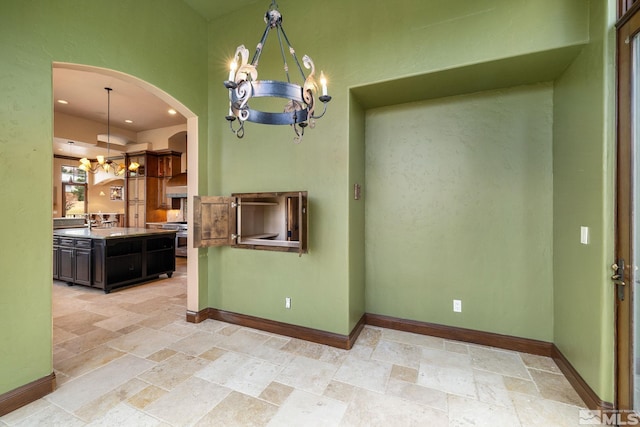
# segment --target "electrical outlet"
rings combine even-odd
[[[290,309],[291,307],[291,299],[290,297],[286,297],[285,300],[285,307],[286,309]]]
[[[453,300],[453,311],[456,312],[461,312],[462,310],[462,304],[461,300]]]

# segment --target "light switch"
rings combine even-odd
[[[580,231],[580,243],[585,245],[589,244],[589,227],[585,226],[581,226]]]

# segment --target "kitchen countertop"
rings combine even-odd
[[[109,239],[161,234],[172,234],[176,232],[176,230],[157,229],[151,229],[130,227],[124,228],[120,227],[98,228],[94,228],[90,229],[85,227],[86,228],[62,229],[58,229],[53,231],[54,236],[65,237],[82,237],[96,239]]]

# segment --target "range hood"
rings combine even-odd
[[[169,198],[187,198],[187,172],[181,173],[173,177],[167,182],[166,195]]]

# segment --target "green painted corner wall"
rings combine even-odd
[[[545,83],[369,110],[366,119],[366,206],[365,210],[366,312],[546,341],[553,341],[552,212],[552,154],[553,92],[551,84]],[[462,313],[454,313],[451,306],[454,299],[462,300]]]
[[[566,72],[555,82],[554,101],[554,143],[553,148],[554,172],[554,222],[553,255],[554,277],[554,342],[602,400],[614,402],[614,289],[610,280],[614,238],[615,104],[614,70],[615,46],[612,42],[614,37],[615,2],[591,1],[590,6],[590,42]],[[580,226],[588,226],[590,230],[590,241],[588,245],[580,244]]]
[[[207,117],[207,50],[206,21],[180,0],[142,0],[133,2],[121,0],[96,0],[89,2],[74,0],[39,1],[33,0],[5,0],[0,7],[0,54],[4,59],[0,63],[0,175],[2,204],[0,208],[0,219],[11,228],[3,233],[4,250],[0,260],[0,267],[3,271],[0,290],[0,394],[46,376],[52,372],[52,227],[51,216],[53,151],[52,147],[53,125],[52,63],[56,61],[82,64],[111,69],[132,75],[156,86],[178,99],[198,116]],[[206,141],[206,120],[202,120],[200,141]],[[25,162],[33,166],[28,174],[23,172]]]
[[[315,129],[308,130],[301,145],[293,145],[289,127],[264,127],[248,124],[245,137],[239,141],[229,132],[224,117],[228,108],[228,95],[222,84],[228,74],[228,64],[237,45],[244,44],[252,53],[264,28],[262,17],[267,5],[251,4],[233,15],[246,17],[243,26],[256,30],[237,32],[237,21],[228,16],[209,22],[210,108],[210,150],[219,157],[212,161],[208,187],[220,195],[248,191],[308,190],[309,194],[310,253],[300,258],[294,255],[222,248],[209,249],[209,304],[213,307],[347,335],[365,310],[364,245],[365,204],[368,185],[364,180],[364,109],[350,94],[351,88],[480,63],[583,44],[588,38],[588,11],[583,0],[544,0],[517,2],[502,0],[451,3],[402,0],[394,3],[332,0],[313,4],[284,0],[278,2],[287,34],[299,56],[309,54],[328,77],[332,99],[326,117],[318,121]],[[284,78],[279,50],[275,38],[269,40],[260,60],[259,78],[264,79]],[[364,200],[353,201],[353,183],[363,184]],[[284,309],[284,296],[293,297],[293,309]],[[550,336],[546,325],[538,336]],[[357,19],[366,8],[368,19]],[[540,23],[544,23],[545,31],[539,31]]]

